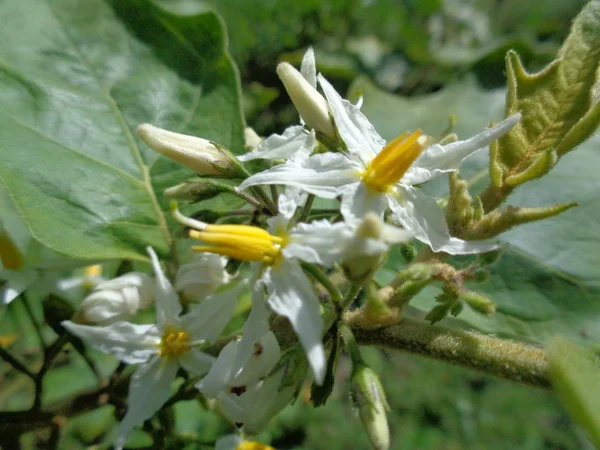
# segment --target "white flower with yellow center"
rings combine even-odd
[[[355,222],[371,210],[381,216],[388,207],[392,210],[393,217],[418,239],[427,244],[435,251],[442,251],[453,254],[465,254],[489,251],[499,246],[493,241],[464,241],[450,235],[443,212],[434,199],[423,194],[414,185],[423,183],[438,175],[456,170],[463,160],[508,132],[520,120],[520,113],[510,117],[467,140],[454,142],[446,145],[433,144],[419,131],[404,134],[386,144],[358,107],[343,99],[320,74],[319,81],[326,97],[339,134],[344,142],[344,152],[318,154],[296,160],[292,158],[286,163],[249,177],[240,185],[239,189],[265,184],[277,184],[291,186],[324,198],[342,197],[341,212],[347,221]]]
[[[288,318],[306,352],[317,383],[323,383],[326,367],[325,355],[322,343],[323,322],[320,312],[320,303],[311,283],[301,268],[299,261],[331,267],[334,261],[339,258],[352,234],[352,229],[345,223],[332,224],[325,220],[315,221],[309,224],[301,223],[288,230],[288,219],[282,215],[268,219],[269,231],[253,226],[243,225],[207,224],[184,216],[176,209],[173,214],[179,222],[194,229],[190,232],[190,237],[203,241],[204,245],[192,247],[192,251],[215,253],[243,261],[256,262],[262,264],[262,272],[259,282],[264,284],[268,293],[267,302],[274,312]]]
[[[139,325],[122,321],[105,327],[81,325],[66,320],[61,324],[71,333],[87,341],[90,345],[103,352],[112,354],[120,360],[129,364],[141,364],[133,374],[129,389],[128,411],[121,423],[115,449],[122,449],[131,430],[136,426],[152,416],[171,397],[171,385],[180,367],[194,375],[201,375],[207,372],[216,358],[202,352],[198,347],[215,341],[231,317],[240,291],[235,288],[207,298],[188,314],[181,315],[182,309],[178,296],[172,286],[163,273],[156,255],[152,249],[148,248],[156,277],[156,324]]]

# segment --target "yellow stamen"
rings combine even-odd
[[[193,251],[214,253],[245,261],[259,261],[271,264],[276,260],[280,253],[281,248],[287,244],[287,237],[272,235],[265,230],[258,227],[243,225],[207,225],[203,231],[193,230],[189,234],[191,237],[202,241],[210,245],[196,246],[192,248]]]
[[[271,447],[271,446],[254,441],[246,441],[244,440],[237,446],[236,450],[275,450],[275,448]]]
[[[190,350],[191,347],[189,334],[185,332],[176,330],[170,328],[166,328],[163,334],[159,347],[159,352],[161,356],[178,356]]]
[[[409,134],[405,132],[387,144],[373,160],[369,166],[362,174],[362,181],[375,191],[382,192],[388,192],[402,177],[426,146],[427,140],[422,134],[421,129]]]
[[[92,265],[85,267],[84,272],[85,275],[83,283],[83,287],[86,289],[92,289],[96,284],[96,280],[89,278],[96,277],[100,277],[102,273],[102,265]]]

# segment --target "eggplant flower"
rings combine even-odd
[[[344,142],[343,152],[318,154],[296,161],[291,159],[286,163],[249,177],[240,185],[239,189],[265,184],[276,184],[292,186],[320,197],[329,198],[342,197],[341,211],[345,219],[352,222],[363,217],[369,210],[381,216],[389,206],[392,211],[393,217],[419,240],[427,244],[436,252],[442,251],[452,254],[466,254],[490,251],[498,247],[497,243],[489,241],[464,241],[450,235],[443,212],[434,199],[423,194],[415,186],[444,173],[455,171],[464,159],[507,133],[520,119],[520,114],[516,114],[464,141],[457,141],[446,145],[434,144],[429,145],[429,139],[418,130],[412,133],[404,133],[387,144],[379,135],[358,107],[343,99],[320,74],[319,82],[325,94],[339,134]]]
[[[207,372],[216,358],[202,352],[198,347],[215,341],[230,318],[235,307],[239,290],[235,288],[220,294],[209,297],[189,313],[181,316],[182,308],[175,290],[163,273],[156,255],[152,249],[148,248],[156,278],[156,324],[140,325],[122,321],[104,327],[79,325],[67,320],[61,323],[71,333],[87,341],[90,345],[103,352],[112,354],[122,361],[129,364],[141,364],[133,374],[129,389],[129,404],[127,412],[120,426],[115,448],[119,450],[123,449],[128,435],[134,427],[152,416],[171,397],[171,385],[180,367],[194,375],[201,375]]]
[[[192,251],[214,253],[240,260],[258,263],[262,272],[259,282],[265,285],[268,293],[267,302],[274,312],[288,318],[306,352],[317,383],[323,383],[326,367],[325,355],[322,343],[323,321],[320,312],[320,303],[311,283],[303,271],[299,261],[331,267],[333,263],[343,252],[347,241],[352,235],[352,229],[345,223],[332,224],[324,219],[308,223],[301,223],[288,230],[288,218],[282,215],[268,219],[269,231],[254,226],[221,224],[209,224],[183,216],[176,208],[173,215],[181,223],[191,228],[190,237],[201,241],[205,244],[192,247]]]

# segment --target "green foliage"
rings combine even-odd
[[[222,21],[212,12],[182,18],[165,11],[148,1],[115,2],[114,8],[105,3],[83,0],[65,0],[48,3],[28,1],[0,5],[0,13],[6,22],[1,31],[0,62],[0,95],[3,106],[0,123],[0,177],[36,239],[60,253],[83,259],[145,258],[145,247],[150,245],[164,255],[171,239],[163,211],[155,193],[190,175],[143,146],[132,132],[140,122],[150,122],[166,128],[206,137],[237,151],[241,150],[243,124],[237,73],[226,51]]]
[[[563,338],[556,337],[549,341],[547,348],[548,354],[550,374],[555,390],[571,414],[589,433],[596,446],[600,446],[600,362],[595,354],[574,344]]]
[[[537,74],[528,74],[515,52],[509,52],[507,56],[507,67],[508,89],[506,109],[506,116],[521,112],[524,117],[507,135],[500,139],[491,156],[490,171],[492,182],[496,188],[509,190],[525,182],[544,175],[556,164],[557,160],[589,137],[596,129],[600,121],[600,107],[594,99],[594,87],[597,81],[597,70],[600,63],[600,2],[593,0],[582,11],[574,22],[570,34],[558,53],[558,58]]]

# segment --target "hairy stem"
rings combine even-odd
[[[426,323],[407,318],[402,319],[399,324],[385,328],[369,329],[361,321],[360,314],[350,313],[345,318],[353,330],[357,343],[365,345],[374,345],[409,352],[478,370],[502,378],[544,388],[550,388],[547,359],[543,348],[532,345],[473,332],[430,325]]]

